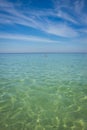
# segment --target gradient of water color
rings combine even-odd
[[[87,54],[0,54],[0,130],[87,130]]]

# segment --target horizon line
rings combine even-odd
[[[70,53],[68,54],[73,53],[77,53],[75,54],[83,53],[87,53],[87,52],[0,52],[0,54],[56,54],[54,53],[58,54],[56,53],[60,54],[63,53],[61,54],[65,53],[64,54]]]

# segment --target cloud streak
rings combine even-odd
[[[78,36],[78,32],[77,32],[73,29],[65,24],[64,25],[60,23],[59,24],[49,23],[48,23],[47,27],[42,29],[46,32],[57,36],[69,38]]]
[[[5,33],[7,34],[0,34],[0,39],[2,39],[6,40],[4,39],[13,40],[25,41],[32,42],[40,42],[45,43],[43,42],[50,43],[58,43],[58,41],[53,40],[45,38],[38,37],[29,35],[25,35],[15,34],[9,34]]]

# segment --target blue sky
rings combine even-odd
[[[87,52],[87,1],[85,0],[0,0],[0,53],[9,53],[34,52]]]

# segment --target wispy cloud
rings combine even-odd
[[[16,24],[25,26],[34,28],[42,31],[46,33],[52,34],[58,36],[70,38],[74,37],[79,36],[79,35],[81,31],[79,32],[80,31],[76,29],[72,27],[71,28],[71,24],[81,24],[81,22],[86,24],[85,19],[82,18],[86,18],[87,19],[86,15],[82,12],[84,5],[84,0],[78,1],[80,0],[77,0],[71,5],[70,1],[66,0],[66,1],[63,0],[62,5],[60,1],[56,1],[54,2],[55,7],[54,9],[44,10],[20,10],[20,5],[19,3],[14,4],[5,0],[0,0],[0,10],[5,13],[0,14],[0,23],[3,24]],[[55,25],[54,21],[48,18],[50,16],[54,18],[60,18],[64,20],[66,22],[62,22],[61,25],[58,21]],[[78,20],[76,19],[75,18],[78,13]],[[67,21],[70,22],[68,25]],[[65,8],[66,12],[64,10]],[[81,18],[80,16],[81,13]],[[73,15],[70,15],[71,14]]]
[[[76,0],[74,4],[74,6],[75,12],[79,14],[82,13],[84,6],[85,2],[84,4],[84,0]]]
[[[75,37],[79,35],[78,32],[77,32],[73,29],[65,24],[60,24],[62,23],[56,24],[52,23],[48,23],[48,25],[44,28],[43,29],[45,32],[58,36],[70,38],[71,37]]]
[[[60,41],[57,41],[45,38],[38,37],[29,35],[13,34],[11,34],[7,33],[9,34],[6,33],[4,34],[0,34],[0,39],[4,39],[13,40],[25,41],[32,42],[40,42],[45,43],[43,42],[50,43],[57,43]]]
[[[87,23],[85,19],[86,17],[87,19],[87,13],[85,10],[84,12],[85,2],[87,0],[78,0],[74,1],[66,0],[67,1],[64,0],[60,1],[54,0],[54,3],[56,4],[54,4],[57,11],[60,12],[57,14],[61,17],[71,21],[72,22],[79,24],[84,24],[85,22],[87,26]]]
[[[61,9],[59,10],[58,11],[57,16],[63,19],[75,24],[79,24],[77,20],[76,20],[71,16],[67,13],[61,10]]]

